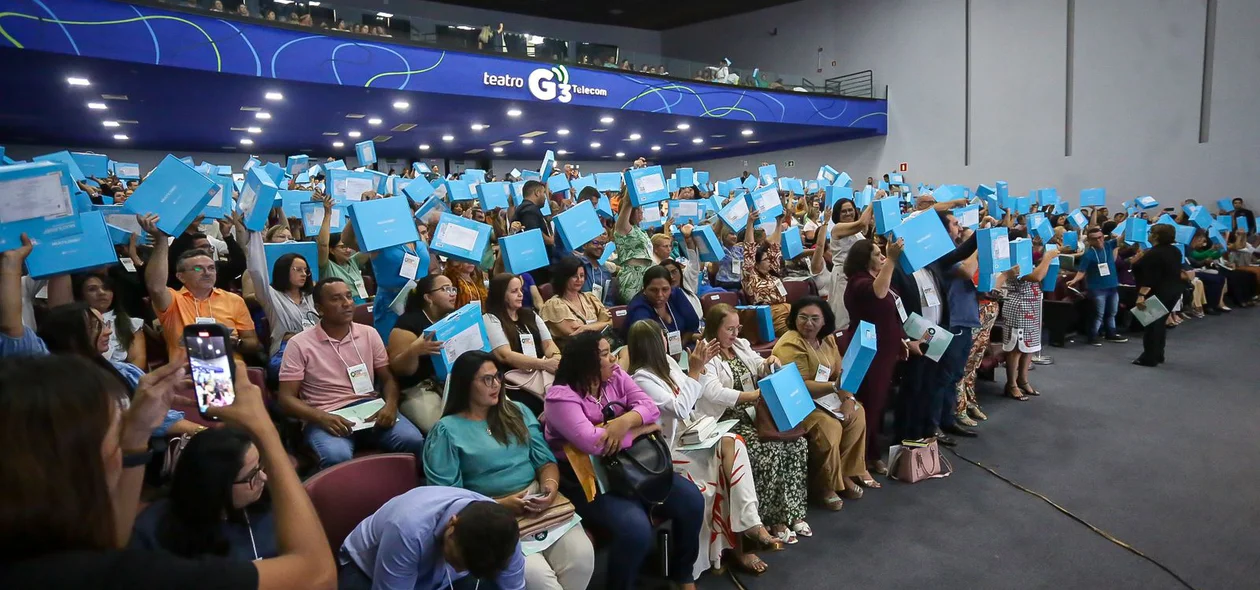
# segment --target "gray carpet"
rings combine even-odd
[[[1094,348],[1079,343],[1045,350],[1056,362],[1031,372],[1032,382],[1044,395],[1026,403],[999,397],[1000,384],[982,381],[981,403],[991,419],[980,426],[981,438],[963,441],[957,451],[1038,492],[1173,569],[1199,590],[1256,587],[1260,581],[1260,443],[1255,438],[1260,416],[1260,309],[1189,321],[1169,333],[1166,365],[1151,370],[1128,364],[1141,350],[1140,333],[1127,343]],[[808,519],[816,535],[780,552],[762,554],[772,569],[761,577],[739,575],[746,588],[939,588],[943,589],[1082,588],[1183,589],[1164,571],[1100,537],[1038,499],[1012,487],[970,464],[955,460],[953,477],[911,485],[889,482],[834,514],[812,507]],[[703,589],[733,588],[729,578],[707,575],[699,582]]]

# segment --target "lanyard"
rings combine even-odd
[[[195,317],[207,317],[214,319],[212,306],[210,303],[210,297],[207,297],[204,301],[207,307],[208,315],[202,316],[200,312],[202,300],[195,299],[197,298],[190,293],[189,293],[194,303],[194,307]],[[211,296],[212,298],[213,293],[212,291]]]
[[[667,310],[670,316],[670,324],[666,325],[664,321],[660,317],[658,313],[654,315],[655,319],[668,331],[674,331],[670,326],[676,326],[677,322],[676,317],[672,310],[672,306],[667,302]]]
[[[244,516],[252,547],[254,555],[254,560],[257,561],[260,559],[257,549],[254,536],[252,530],[252,526],[249,520],[247,511],[242,511]]]
[[[348,372],[351,368],[342,356],[339,347],[341,343],[332,341],[331,338],[326,336],[328,343],[334,348],[336,355],[346,368]],[[367,366],[361,355],[357,347],[357,343],[353,333],[353,326],[349,329],[352,346],[361,364]]]

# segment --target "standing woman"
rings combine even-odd
[[[1041,350],[1042,298],[1041,282],[1048,271],[1049,263],[1057,257],[1057,250],[1047,249],[1042,254],[1041,260],[1031,272],[1011,281],[1005,303],[1002,308],[1004,342],[1003,349],[1006,355],[1006,371],[1007,379],[1005,395],[1024,402],[1030,396],[1037,396],[1041,394],[1028,382],[1028,370],[1033,355]],[[1011,230],[1010,239],[1027,238],[1026,230]]]
[[[626,304],[643,287],[643,275],[652,264],[652,243],[646,232],[638,226],[643,217],[641,209],[632,206],[624,186],[620,195],[620,206],[614,228],[614,241],[619,268],[616,278],[618,282],[618,304]]]
[[[369,256],[358,253],[346,242],[342,240],[342,233],[331,235],[331,221],[333,214],[333,200],[317,190],[312,199],[323,204],[324,214],[316,241],[318,248],[318,266],[321,277],[333,277],[341,279],[351,286],[353,296],[356,305],[364,304],[369,296],[364,282],[361,266],[369,260]],[[343,217],[342,227],[350,227]]]
[[[1134,264],[1133,271],[1138,285],[1137,309],[1146,309],[1148,299],[1156,298],[1167,307],[1179,297],[1183,289],[1181,278],[1181,252],[1174,244],[1175,232],[1171,225],[1151,225],[1148,237],[1153,246]],[[1157,319],[1144,327],[1143,344],[1143,353],[1132,363],[1139,366],[1154,367],[1165,361],[1164,352],[1167,328],[1164,321]]]
[[[832,227],[830,231],[833,268],[832,281],[829,292],[829,304],[836,317],[837,328],[843,330],[848,327],[850,319],[844,296],[848,279],[845,273],[839,270],[845,268],[845,262],[852,247],[865,237],[861,232],[871,221],[874,209],[869,205],[859,216],[854,201],[846,197],[837,201],[833,207],[831,215]]]
[[[963,379],[957,384],[958,402],[956,409],[957,419],[967,425],[968,420],[987,420],[987,416],[979,406],[975,390],[976,373],[988,349],[992,331],[1000,310],[1000,301],[1006,280],[1012,276],[1009,270],[995,277],[993,291],[977,294],[981,327],[972,329],[973,342],[964,371]],[[972,275],[973,284],[979,286],[979,270]]]
[[[444,274],[450,279],[457,290],[456,303],[456,309],[475,301],[484,302],[487,296],[487,287],[485,283],[484,275],[478,266],[473,263],[451,259],[447,262]]]
[[[279,256],[271,270],[271,279],[269,285],[267,279],[267,260],[264,243],[260,232],[246,231],[240,214],[233,214],[233,220],[236,225],[236,232],[245,242],[247,257],[247,271],[255,287],[255,298],[264,310],[270,326],[270,348],[268,352],[268,377],[275,380],[278,376],[280,363],[289,338],[316,324],[318,320],[312,297],[313,284],[308,261],[300,255],[292,252]]]
[[[445,275],[428,275],[419,280],[416,287],[408,297],[405,310],[391,331],[387,347],[390,369],[398,377],[400,393],[399,411],[426,434],[442,415],[442,388],[437,379],[431,355],[438,353],[443,343],[422,334],[433,324],[455,310],[456,289]]]
[[[905,243],[900,239],[888,243],[888,257],[873,241],[862,239],[853,244],[845,261],[844,272],[849,281],[843,296],[852,324],[839,344],[845,351],[857,331],[858,322],[865,321],[873,324],[876,330],[877,351],[855,395],[860,400],[866,419],[866,470],[885,474],[888,468],[882,461],[880,438],[889,391],[898,362],[906,358],[908,353],[901,314],[905,313],[899,294],[892,288],[891,279]],[[879,487],[869,476],[863,483],[871,487]]]
[[[115,283],[108,274],[86,274],[73,276],[73,290],[75,298],[100,313],[103,321],[110,331],[108,348],[103,354],[109,360],[115,362],[126,362],[143,369],[147,368],[146,342],[141,331],[144,324],[143,320],[131,317],[126,311],[121,299],[116,296]]]

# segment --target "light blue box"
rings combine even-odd
[[[943,256],[953,251],[955,246],[939,216],[929,211],[904,220],[892,230],[893,239],[904,239],[904,248],[899,262],[908,274],[926,266]]]
[[[286,254],[295,253],[303,257],[311,273],[310,280],[312,285],[320,280],[318,252],[318,244],[314,242],[296,242],[263,244],[266,257],[266,275],[270,284],[272,278],[276,261]]]
[[[845,172],[840,172],[836,179],[832,184],[836,186],[848,187],[852,188],[852,180],[850,176]]]
[[[297,175],[308,168],[310,159],[308,155],[304,154],[300,155],[287,156],[287,164],[286,168],[288,173],[292,175]]]
[[[429,245],[431,251],[456,259],[479,264],[487,247],[493,229],[490,225],[452,214],[446,213],[441,215],[438,224],[432,234]]]
[[[674,219],[676,223],[681,225],[687,223],[698,224],[705,216],[707,202],[703,200],[685,199],[687,200],[673,200],[669,201],[669,212],[670,218]]]
[[[1071,212],[1068,217],[1069,223],[1079,231],[1083,231],[1088,227],[1089,221],[1088,217],[1079,209],[1076,209]]]
[[[138,163],[133,163],[113,162],[111,166],[112,171],[115,176],[122,180],[139,180],[140,176],[140,169]]]
[[[978,228],[980,219],[980,208],[979,204],[972,204],[962,207],[953,209],[950,213],[957,219],[959,224],[963,226],[974,230]]]
[[[705,171],[696,171],[695,174],[695,185],[700,187],[707,186],[710,182],[710,176],[709,172]]]
[[[1054,232],[1049,221],[1043,217],[1034,224],[1029,224],[1029,230],[1030,234],[1040,239],[1043,244],[1049,243],[1054,236]]]
[[[590,175],[581,176],[570,181],[570,190],[571,188],[573,198],[578,198],[583,190],[588,187],[593,188],[598,191],[596,184],[595,176],[592,174]]]
[[[566,175],[562,174],[555,174],[547,179],[546,184],[549,191],[553,194],[566,192],[571,190],[571,185]]]
[[[1032,198],[1029,196],[1022,196],[1014,198],[1014,207],[1013,212],[1020,214],[1026,214],[1032,210]]]
[[[234,185],[230,177],[213,175],[208,177],[219,186],[219,190],[207,204],[202,213],[207,219],[225,219],[235,210]]]
[[[1008,270],[1011,266],[1011,255],[1007,227],[991,227],[982,229],[976,232],[979,271],[980,275],[991,275]]]
[[[524,187],[527,181],[517,181],[519,182],[514,182],[509,185],[511,201],[513,205],[519,206],[523,201]]]
[[[66,165],[68,173],[73,181],[78,182],[86,180],[85,176],[77,162],[68,150],[36,156],[31,159],[35,162],[58,162]]]
[[[1252,228],[1250,228],[1247,218],[1243,216],[1239,216],[1234,219],[1238,230],[1246,233],[1250,233]]]
[[[413,203],[419,204],[423,202],[435,193],[434,189],[428,181],[420,177],[402,188],[401,192]]]
[[[874,201],[875,194],[875,189],[867,184],[862,190],[854,192],[855,207],[860,211],[871,205]]]
[[[889,173],[889,180],[890,184],[899,185],[904,184],[903,175],[896,173]]]
[[[866,321],[860,321],[843,357],[841,372],[839,380],[840,389],[850,393],[857,393],[876,354],[878,344],[876,326]]]
[[[326,172],[332,170],[340,169],[341,170],[347,170],[347,167],[344,161],[339,159],[331,162],[327,162],[321,165]]]
[[[804,249],[799,226],[793,225],[786,230],[782,231],[780,235],[782,254],[784,260],[791,260],[804,253]]]
[[[361,172],[336,168],[327,170],[326,184],[329,189],[327,193],[337,202],[360,201],[364,192],[377,190],[378,178],[374,175],[365,171]]]
[[[975,194],[981,197],[985,197],[995,195],[996,193],[995,189],[989,185],[981,184],[976,187]]]
[[[551,176],[555,168],[555,156],[553,150],[547,150],[539,170],[538,175],[538,180],[545,180]],[[529,179],[523,175],[522,179]]]
[[[1134,217],[1126,220],[1124,235],[1125,242],[1136,244],[1146,243],[1149,230],[1149,224],[1147,220],[1140,218]]]
[[[451,313],[424,330],[424,335],[436,341],[449,341],[471,331],[479,335],[479,340],[482,344],[480,350],[484,352],[490,352],[489,341],[482,315],[481,302],[472,302]],[[445,381],[456,359],[450,357],[447,351],[444,349],[431,356],[438,381]]]
[[[825,204],[824,217],[829,218],[837,202],[845,198],[853,200],[854,192],[852,188],[832,185],[827,185],[824,190],[825,196]]]
[[[741,181],[741,185],[746,191],[751,192],[757,189],[759,185],[757,177],[751,175]]]
[[[256,167],[247,172],[245,185],[238,199],[238,210],[242,213],[245,227],[252,231],[262,231],[266,229],[270,210],[278,195],[278,189],[270,177],[264,174],[260,168]]]
[[[1207,233],[1211,243],[1215,244],[1222,247],[1227,247],[1227,243],[1224,236],[1221,232],[1214,229],[1210,229]]]
[[[672,176],[667,179],[667,190],[671,195],[675,195],[678,191],[678,186],[677,179]]]
[[[995,184],[995,195],[997,199],[1005,208],[1006,202],[1009,196],[1008,182],[1004,181],[997,181]]]
[[[890,183],[880,180],[878,184],[878,189],[886,192],[890,190]]]
[[[406,199],[397,197],[390,197],[368,201],[354,202],[349,207],[351,222],[361,251],[366,252],[378,251],[393,246],[420,241],[411,210]]]
[[[283,167],[275,163],[268,162],[258,169],[269,177],[277,187],[283,186],[287,186],[286,173]]]
[[[73,197],[66,199],[73,185],[68,166],[59,161],[41,161],[0,167],[0,215],[0,252],[20,246],[20,234],[24,232],[31,234],[43,228],[45,220],[65,219],[77,222],[76,212],[79,212]],[[35,195],[48,199],[41,209],[47,208],[48,216],[32,219],[24,217],[20,218],[14,213],[12,203],[31,200]],[[63,228],[68,226],[58,224]]]
[[[1059,276],[1060,263],[1057,255],[1049,263],[1046,274],[1041,283],[1041,287],[1044,292],[1052,293],[1056,290]]]
[[[355,147],[356,155],[360,166],[369,166],[376,163],[377,159],[375,146],[373,140],[367,140],[356,143]]]
[[[1176,220],[1170,215],[1164,212],[1152,225],[1176,225]]]
[[[710,225],[704,225],[693,228],[691,235],[695,243],[697,252],[703,262],[720,262],[725,253],[721,240],[717,237],[716,233]]]
[[[1035,268],[1033,261],[1033,249],[1032,240],[1025,238],[1019,238],[1009,242],[1010,246],[1011,262],[1012,266],[1018,266],[1020,270],[1020,277],[1027,276],[1032,273]]]
[[[731,194],[736,190],[743,187],[737,183],[734,185],[730,184],[729,181],[718,181],[716,184],[715,195],[727,196]]]
[[[747,199],[743,196],[736,196],[726,203],[719,211],[719,217],[732,231],[739,232],[743,231],[748,223],[750,208]]]
[[[1159,206],[1159,202],[1151,196],[1141,196],[1134,200],[1135,205],[1144,209],[1152,209]]]
[[[313,191],[287,190],[280,190],[278,193],[281,199],[283,212],[287,218],[297,218],[302,216],[301,207],[302,203],[309,202],[313,200]]]
[[[760,221],[763,223],[769,222],[772,218],[776,218],[783,215],[784,211],[778,191],[773,184],[754,190],[749,197],[754,208],[758,211]]]
[[[1216,201],[1219,211],[1225,213],[1229,213],[1234,211],[1234,207],[1232,204],[1232,198],[1227,197]]]
[[[231,177],[232,173],[232,169],[231,166],[223,165],[216,165],[215,168],[214,173],[221,176]]]
[[[222,190],[214,181],[199,173],[192,166],[168,154],[138,187],[124,205],[124,211],[137,214],[157,214],[160,218],[156,227],[169,236],[177,236],[183,233],[186,227],[204,210],[206,205]],[[231,199],[225,194],[224,199]]]
[[[805,182],[804,186],[804,190],[808,193],[812,195],[818,193],[820,189],[820,182],[817,180],[810,180]]]
[[[1127,225],[1128,219],[1122,221],[1112,230],[1111,235],[1115,237],[1121,237],[1125,235],[1124,233],[1126,225]]]
[[[883,235],[892,231],[902,223],[899,201],[894,197],[886,197],[873,202],[873,214],[876,224],[876,233]]]
[[[786,178],[784,179],[780,179],[780,189],[784,191],[789,192],[794,195],[801,196],[805,194],[804,186],[800,179],[794,178]]]
[[[466,169],[463,173],[462,178],[468,181],[478,183],[478,184],[486,182],[486,171],[481,169]]]
[[[751,310],[755,312],[755,321],[759,339],[765,342],[772,342],[776,339],[774,328],[773,315],[769,305],[740,305],[735,307],[740,310]]]
[[[324,214],[323,204],[318,202],[305,202],[300,204],[300,214],[303,224],[305,235],[309,237],[317,236],[320,231]],[[344,229],[349,205],[343,204],[334,204],[329,222],[330,234],[341,233]]]
[[[1080,201],[1080,207],[1103,207],[1106,203],[1106,192],[1105,188],[1090,188],[1081,190]]]
[[[251,155],[244,165],[243,163],[242,170],[243,172],[247,172],[251,169],[256,166],[260,166],[263,164],[261,160],[256,157]],[[191,158],[181,158],[181,161],[187,160],[186,164],[187,163],[191,164]]]
[[[30,236],[35,245],[26,262],[30,277],[36,279],[77,272],[118,263],[114,245],[102,214],[96,211],[77,214],[78,232],[70,234],[60,233],[54,235]]]
[[[364,172],[371,175],[375,179],[376,185],[374,190],[380,195],[392,194],[392,191],[388,190],[388,186],[389,178],[388,174],[374,170],[365,170]]]
[[[774,184],[778,176],[777,171],[777,166],[773,164],[768,164],[763,166],[759,167],[758,172],[759,181],[761,186],[769,186]]]
[[[1075,249],[1079,248],[1079,236],[1077,232],[1073,231],[1064,232],[1063,239],[1063,244],[1065,248],[1070,248]]]
[[[606,265],[615,251],[616,247],[615,243],[609,242],[605,245],[603,253],[600,257],[598,261],[601,267],[602,266]]]
[[[185,156],[178,159],[184,163],[191,167],[195,168],[194,161],[191,157]]]
[[[652,166],[644,168],[627,170],[624,174],[624,179],[631,205],[637,207],[641,207],[645,205],[669,199],[666,181],[660,166]]]
[[[499,248],[507,272],[517,275],[549,265],[550,261],[548,251],[540,229],[532,229],[523,232],[499,238]]]
[[[817,177],[818,180],[826,183],[826,185],[832,185],[839,176],[839,172],[829,165],[824,165],[820,167]]]
[[[602,192],[617,192],[621,190],[622,184],[622,178],[621,174],[615,173],[594,173],[596,188]]]
[[[615,219],[615,214],[611,206],[611,199],[606,195],[601,195],[596,205],[597,214],[601,217],[608,219]]]
[[[571,251],[579,249],[587,243],[604,234],[604,228],[591,202],[586,200],[555,216],[553,220],[556,234],[564,251]]]
[[[695,186],[694,172],[692,168],[676,168],[675,175],[677,182],[677,186],[682,187]]]
[[[446,189],[446,199],[452,202],[457,202],[474,200],[474,196],[468,182],[462,179],[444,180],[440,180],[434,182],[440,182]],[[435,186],[435,189],[440,196],[442,191]]]
[[[415,162],[412,164],[412,168],[416,175],[421,178],[425,175],[433,173],[430,167],[422,162]]]
[[[1212,226],[1213,218],[1204,206],[1186,206],[1185,209],[1190,222],[1199,229],[1208,229]]]
[[[1039,203],[1043,206],[1055,206],[1059,204],[1061,200],[1059,197],[1055,188],[1044,188],[1039,191]]]
[[[492,182],[490,183],[481,183],[477,185],[477,189],[478,199],[481,205],[482,211],[489,212],[497,208],[507,209],[509,206],[509,195],[510,189],[508,183],[504,182]]]
[[[1222,215],[1214,217],[1210,229],[1223,232],[1228,232],[1232,230],[1232,225],[1230,222],[1230,216]]]
[[[109,160],[108,156],[101,154],[78,152],[72,152],[71,157],[77,164],[85,177],[105,178],[109,172]]]
[[[791,430],[801,423],[816,407],[795,362],[786,365],[759,381],[758,385],[777,428],[781,431]]]

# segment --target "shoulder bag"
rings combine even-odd
[[[673,479],[673,464],[671,454],[663,438],[657,432],[640,436],[633,441],[632,445],[612,455],[601,458],[608,482],[609,492],[624,497],[638,499],[649,504],[663,503],[672,489]],[[624,412],[630,410],[623,402],[611,402],[603,408],[605,422],[610,421],[618,415],[613,413],[613,406],[621,406]]]

